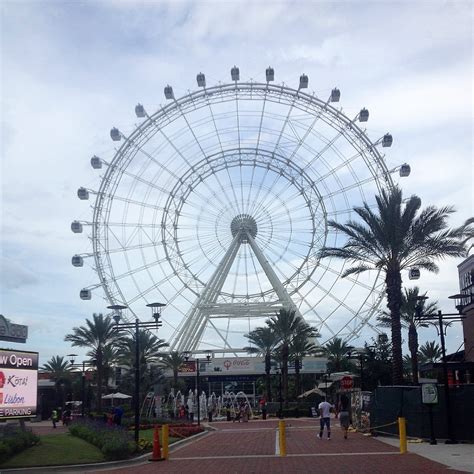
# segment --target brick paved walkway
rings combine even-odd
[[[338,426],[334,426],[331,441],[317,439],[317,420],[287,420],[287,457],[281,457],[276,454],[278,420],[256,421],[235,424],[224,422],[210,424],[216,429],[190,443],[178,447],[170,453],[170,460],[157,463],[151,463],[107,471],[114,473],[201,473],[205,474],[222,473],[229,474],[240,473],[244,474],[303,473],[317,472],[322,473],[388,473],[392,472],[441,473],[459,473],[440,464],[414,454],[399,455],[398,449],[357,433],[349,433],[349,439],[345,441]]]

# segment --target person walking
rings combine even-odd
[[[339,415],[340,425],[344,433],[344,439],[348,439],[348,430],[350,422],[350,402],[348,396],[342,393],[340,400],[339,407]]]
[[[320,431],[318,436],[321,440],[323,436],[324,427],[326,426],[327,430],[327,439],[330,440],[331,433],[330,422],[330,412],[335,407],[331,404],[325,399],[319,404],[318,408],[320,413]]]
[[[59,419],[58,413],[59,412],[55,409],[52,410],[51,418],[54,430],[56,427],[56,423],[57,423]]]

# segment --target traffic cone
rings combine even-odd
[[[157,426],[155,426],[154,432],[153,445],[152,458],[148,460],[151,461],[161,461],[165,460],[161,457],[161,451],[159,434],[159,430]]]

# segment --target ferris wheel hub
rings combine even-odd
[[[251,215],[247,214],[239,214],[232,219],[231,226],[231,231],[233,238],[240,232],[241,236],[240,241],[242,243],[248,243],[248,235],[251,235],[255,239],[258,230],[256,221]]]

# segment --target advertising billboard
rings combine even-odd
[[[37,404],[37,382],[38,360],[38,353],[12,350],[6,350],[0,349],[0,419],[28,417],[32,417],[36,416]]]

